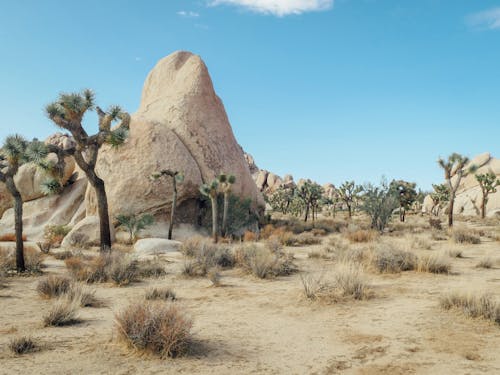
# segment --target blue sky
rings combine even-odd
[[[43,107],[62,91],[74,91],[88,87],[96,90],[99,105],[120,104],[131,113],[137,110],[145,77],[158,60],[176,50],[189,50],[202,56],[209,68],[217,92],[224,102],[237,140],[256,160],[259,166],[279,174],[292,173],[296,179],[303,177],[337,184],[347,179],[377,182],[382,175],[416,181],[424,190],[443,178],[435,159],[455,151],[471,156],[487,151],[498,157],[500,131],[500,2],[484,0],[336,0],[146,0],[68,1],[2,0],[0,8],[0,139],[15,131],[30,137],[42,138],[58,130],[44,116]]]

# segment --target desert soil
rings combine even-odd
[[[488,292],[500,300],[500,268],[482,269],[474,267],[482,257],[488,256],[496,261],[500,260],[500,243],[484,237],[479,245],[457,245],[449,241],[432,241],[427,233],[410,235],[425,236],[432,244],[432,250],[412,250],[419,254],[442,252],[452,248],[462,250],[464,258],[452,258],[452,273],[443,275],[412,272],[384,275],[369,272],[367,276],[373,285],[375,296],[370,300],[329,303],[308,300],[304,297],[300,274],[268,280],[259,280],[236,269],[223,272],[222,287],[213,287],[208,279],[189,279],[179,276],[183,258],[171,258],[166,264],[168,275],[157,279],[147,279],[122,288],[106,284],[95,286],[97,296],[106,303],[105,307],[80,309],[81,324],[58,328],[44,328],[41,319],[53,302],[41,299],[36,292],[36,286],[41,277],[9,278],[7,286],[0,290],[0,374],[299,374],[500,374],[500,327],[488,321],[467,318],[456,311],[442,311],[439,306],[439,296],[444,292],[455,289]],[[145,289],[151,286],[170,286],[176,291],[179,303],[194,320],[193,333],[195,345],[189,356],[173,359],[160,359],[135,353],[116,340],[114,314],[130,303],[143,299]],[[328,273],[333,266],[333,261],[308,258],[307,254],[322,245],[286,249],[295,255],[295,262],[303,272]],[[29,333],[42,347],[41,351],[16,357],[7,348],[10,338]],[[64,263],[48,255],[44,274],[66,274]],[[382,240],[408,247],[410,234],[399,237],[387,237]]]

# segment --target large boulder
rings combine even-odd
[[[85,217],[84,204],[84,199],[87,186],[87,179],[81,179],[65,187],[61,194],[44,197],[24,203],[23,208],[23,215],[24,233],[31,241],[38,241],[43,238],[45,225],[66,225],[73,226]],[[0,234],[5,233],[12,233],[14,230],[14,213],[12,207],[5,212],[0,221]]]
[[[154,172],[164,169],[171,169],[183,172],[185,176],[184,182],[178,186],[178,222],[194,222],[198,219],[199,201],[199,185],[210,181],[222,172],[231,173],[237,177],[232,191],[235,195],[252,198],[256,211],[265,205],[262,196],[255,186],[242,150],[236,142],[222,102],[216,95],[207,69],[201,58],[188,52],[177,52],[159,61],[150,73],[144,85],[140,107],[136,114],[132,116],[129,136],[124,145],[117,149],[105,146],[101,150],[97,165],[97,173],[105,180],[111,218],[121,213],[150,212],[165,215],[170,211],[173,184],[168,180],[152,181],[150,177]],[[95,192],[89,187],[86,198],[87,215],[94,215],[97,210]]]

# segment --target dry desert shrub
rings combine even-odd
[[[16,337],[10,340],[8,346],[11,352],[17,355],[20,355],[34,352],[38,350],[39,348],[34,339],[28,336],[23,336],[19,337]]]
[[[37,292],[42,298],[51,299],[49,298],[59,297],[69,291],[71,287],[72,281],[68,278],[59,276],[51,275],[39,281],[37,285]]]
[[[459,291],[451,291],[441,296],[440,301],[440,305],[443,309],[448,310],[455,308],[460,310],[467,316],[473,318],[481,318],[500,324],[500,304],[494,300],[490,295],[477,293],[466,293]]]
[[[173,304],[158,303],[150,302],[141,302],[130,305],[121,312],[116,315],[116,326],[119,338],[125,342],[131,347],[140,352],[144,352],[158,355],[161,357],[176,357],[187,353],[190,347],[192,322],[183,311]]]
[[[79,322],[77,314],[79,306],[79,303],[73,300],[65,298],[60,298],[43,317],[44,327],[53,326],[65,326],[75,324]]]
[[[283,248],[283,246],[281,242],[275,237],[271,237],[266,240],[265,241],[265,245],[267,249],[276,254],[280,254],[282,252]]]
[[[456,227],[458,228],[454,228],[451,235],[454,242],[460,244],[478,244],[481,242],[479,236],[475,231],[468,229],[464,227]]]
[[[451,269],[451,264],[449,258],[442,255],[426,255],[428,256],[423,256],[418,259],[417,268],[417,272],[426,272],[440,274],[446,274],[450,273]]]
[[[335,289],[339,292],[341,297],[348,297],[357,300],[361,300],[369,298],[372,293],[368,284],[361,265],[350,262],[345,262],[338,265],[335,272]]]
[[[448,240],[448,237],[445,232],[436,230],[433,230],[431,233],[431,239],[435,241],[444,241]]]
[[[389,244],[380,244],[373,249],[370,253],[369,260],[371,267],[380,273],[398,273],[404,271],[414,270],[417,265],[417,258],[413,253],[406,251],[397,249],[393,246]]]
[[[492,258],[486,257],[480,260],[476,266],[476,268],[479,268],[490,269],[494,267],[494,262]]]
[[[138,276],[138,262],[130,256],[116,251],[109,254],[102,254],[87,261],[80,257],[72,257],[65,260],[65,263],[70,273],[76,280],[88,283],[94,283],[112,281],[119,286],[127,285],[137,280]]]
[[[147,300],[157,300],[172,301],[176,300],[176,295],[174,291],[170,288],[168,287],[152,287],[147,290],[146,289],[145,298]]]
[[[60,260],[65,260],[69,258],[74,257],[74,253],[72,251],[66,250],[65,251],[51,252],[51,254],[55,259]]]
[[[358,229],[360,230],[350,231],[345,232],[345,236],[350,242],[355,243],[366,243],[375,241],[378,237],[378,233],[376,231],[370,230]]]
[[[313,233],[309,232],[304,232],[293,237],[293,245],[295,246],[299,246],[314,245],[319,244],[323,241],[322,240],[321,238],[314,235]]]
[[[44,228],[44,238],[47,244],[51,247],[56,248],[60,246],[65,236],[70,232],[71,228],[67,226],[61,225],[49,225]]]
[[[198,236],[195,236],[185,240],[182,244],[180,248],[180,252],[189,257],[194,257],[197,253],[203,242],[204,243],[208,241],[202,237]]]
[[[70,288],[66,294],[66,297],[81,307],[93,307],[95,308],[103,306],[103,302],[95,296],[95,290],[75,283],[73,283]]]
[[[324,291],[327,286],[323,281],[324,273],[316,275],[311,273],[300,274],[300,277],[306,298],[313,300],[318,299],[321,292]]]
[[[281,253],[277,254],[272,252],[266,248],[261,248],[254,245],[248,245],[246,246],[241,246],[236,250],[235,257],[237,265],[257,277],[262,279],[289,275],[297,271],[296,267],[292,261],[292,257],[286,254]]]
[[[198,247],[191,249],[189,253],[192,254],[192,258],[185,261],[182,272],[185,276],[196,277],[205,277],[211,268],[218,267],[222,269],[235,267],[235,260],[233,254],[230,249],[222,245],[218,245],[203,241],[205,242],[200,242]]]

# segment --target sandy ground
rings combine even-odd
[[[167,277],[146,280],[121,288],[110,285],[98,285],[96,295],[106,303],[106,307],[81,309],[82,324],[60,328],[44,328],[40,320],[53,302],[40,299],[35,290],[39,277],[11,278],[6,288],[0,290],[0,374],[311,374],[500,374],[500,327],[486,321],[469,319],[454,311],[444,311],[439,308],[438,300],[441,293],[451,289],[487,291],[500,300],[500,268],[486,269],[474,268],[484,255],[500,261],[500,243],[483,237],[480,245],[455,245],[448,241],[434,241],[431,250],[413,250],[420,254],[438,252],[451,248],[461,248],[465,258],[452,258],[453,273],[447,275],[407,272],[394,275],[367,274],[375,292],[375,297],[369,300],[329,304],[305,299],[299,274],[270,280],[258,280],[236,269],[223,272],[222,287],[212,287],[208,279],[185,279],[178,274],[183,259],[167,263]],[[168,285],[174,289],[178,297],[178,302],[194,320],[193,333],[196,343],[192,353],[186,357],[162,360],[133,353],[114,339],[114,314],[130,302],[142,299],[146,287]],[[321,245],[287,249],[295,254],[297,264],[302,271],[323,272],[333,267],[333,262],[322,259],[308,259],[307,254]],[[44,347],[40,351],[20,356],[12,355],[7,347],[9,339],[21,334],[29,334]],[[62,274],[66,272],[64,263],[48,256],[45,274]],[[403,244],[408,242],[405,237],[383,239]]]

